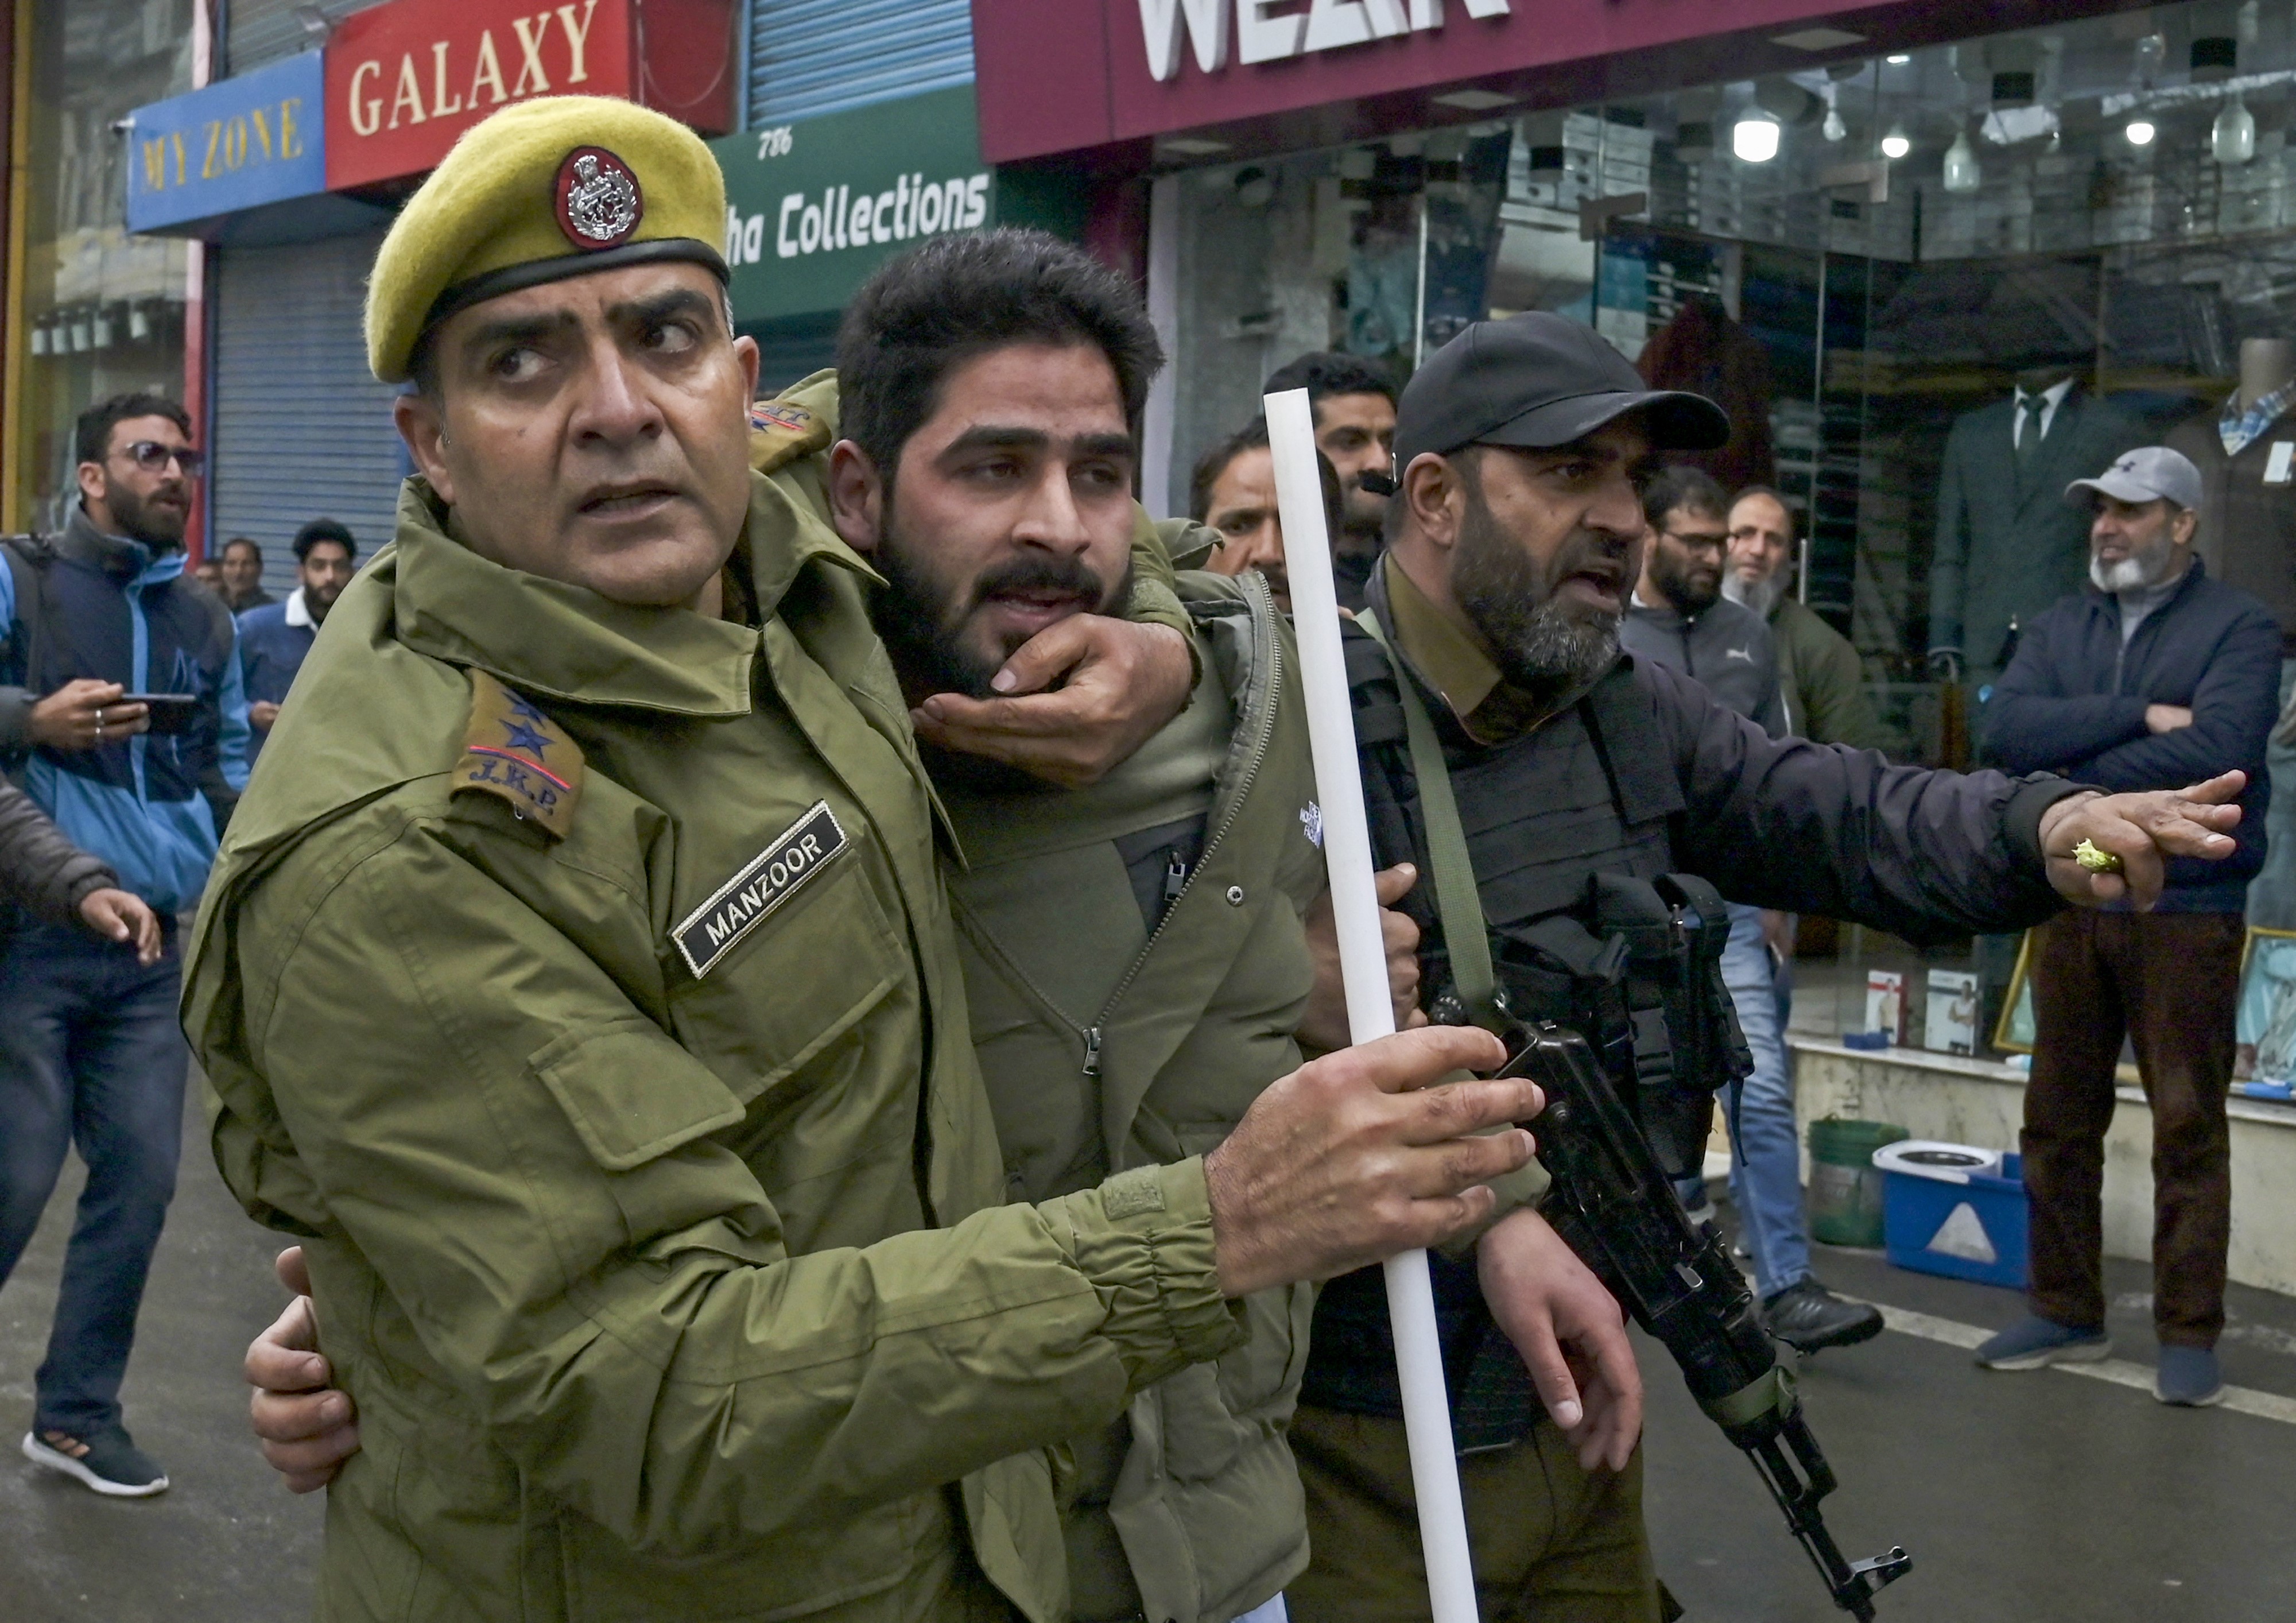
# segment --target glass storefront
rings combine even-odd
[[[121,390],[149,389],[178,398],[183,388],[187,243],[129,234],[125,231],[126,165],[147,160],[123,123],[131,110],[191,87],[191,0],[73,0],[73,4],[32,6],[24,169],[21,392],[9,427],[14,487],[6,493],[12,523],[45,530],[62,523],[74,487],[71,442],[73,421],[89,404]],[[150,157],[173,168],[179,155],[164,150]],[[197,167],[203,154],[186,149],[180,160]]]
[[[2094,474],[2126,446],[2169,441],[2203,460],[2225,404],[2296,381],[2296,15],[2249,0],[2097,17],[1753,81],[1729,82],[1183,173],[1177,179],[1178,376],[1173,466],[1183,470],[1258,410],[1258,379],[1300,351],[1331,347],[1368,357],[1398,379],[1468,321],[1528,309],[1553,309],[1595,326],[1657,381],[1715,394],[1740,430],[1706,465],[1726,486],[1775,484],[1800,519],[1800,594],[1857,646],[1875,699],[1914,761],[1967,764],[1988,681],[2006,660],[2015,622],[2049,602],[1999,602],[2021,550],[2068,547],[2085,568],[2086,520],[2064,517],[2053,491],[2021,506],[1986,499],[1988,487],[2013,478],[2010,402],[2021,383],[2038,392],[2069,381],[2067,423],[2098,465],[2057,471],[2056,481]],[[2210,566],[2284,609],[2296,602],[2296,487],[2284,453],[2276,470],[2284,533],[2202,536]],[[1918,984],[1923,959],[1841,931],[1840,1029],[1861,1028],[1866,964],[1886,963]]]

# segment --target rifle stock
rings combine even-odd
[[[1754,1464],[1841,1610],[1872,1623],[1874,1594],[1910,1570],[1911,1557],[1901,1548],[1855,1564],[1845,1560],[1824,1523],[1818,1503],[1837,1483],[1801,1411],[1792,1371],[1779,1362],[1751,1293],[1713,1225],[1693,1225],[1635,1119],[1583,1037],[1548,1021],[1505,1031],[1511,1058],[1499,1075],[1531,1077],[1546,1094],[1546,1109],[1530,1127],[1553,1185],[1541,1209],[1571,1248],[1603,1278],[1637,1324],[1669,1348],[1701,1406]]]

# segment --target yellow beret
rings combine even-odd
[[[407,202],[378,252],[368,291],[365,330],[371,369],[383,382],[403,381],[416,343],[429,328],[479,301],[544,283],[652,260],[685,259],[727,275],[720,250],[726,216],[724,178],[712,152],[692,131],[661,114],[619,99],[565,95],[512,104],[468,129]]]

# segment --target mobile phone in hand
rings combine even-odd
[[[155,734],[177,734],[189,731],[197,715],[200,698],[194,694],[168,693],[125,693],[115,702],[120,704],[141,704],[148,707],[149,732]]]

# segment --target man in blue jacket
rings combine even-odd
[[[299,574],[299,586],[283,600],[250,608],[238,617],[240,660],[251,732],[247,760],[252,768],[296,675],[330,609],[350,582],[356,569],[356,541],[350,529],[334,520],[321,518],[303,525],[291,543]]]
[[[2028,627],[1988,709],[1985,740],[1989,755],[2011,772],[2047,770],[2115,791],[2180,787],[2234,766],[2249,774],[2234,856],[2216,864],[2172,859],[2156,911],[2108,909],[2062,914],[2034,930],[2030,951],[2037,1039],[2021,1143],[2030,1204],[2030,1315],[1977,1349],[1981,1365],[2013,1371],[2107,1353],[2101,1266],[2102,1143],[2114,1110],[2115,1068],[2126,1032],[2132,1039],[2153,1119],[2155,1324],[2161,1350],[2154,1393],[2164,1403],[2206,1406],[2223,1396],[2213,1346],[2222,1326],[2231,1199],[2226,1102],[2232,1074],[2245,888],[2264,862],[2267,739],[2276,713],[2280,630],[2272,611],[2251,594],[2208,578],[2192,546],[2202,491],[2198,470],[2177,450],[2152,446],[2126,453],[2099,477],[2073,482],[2065,499],[2092,509],[2090,591],[2058,601]]]
[[[92,406],[77,423],[78,504],[62,534],[0,543],[0,762],[76,845],[100,858],[165,924],[162,955],[144,963],[133,946],[26,915],[0,916],[0,1282],[4,1282],[40,1219],[70,1144],[89,1168],[66,1258],[46,1357],[35,1375],[35,1416],[21,1446],[28,1458],[110,1496],[160,1493],[168,1479],[128,1438],[118,1399],[147,1274],[175,1184],[189,1053],[176,1020],[181,980],[174,920],[199,900],[229,807],[244,783],[245,711],[233,620],[219,598],[185,577],[183,537],[201,460],[182,407],[157,395],[127,395]]]

